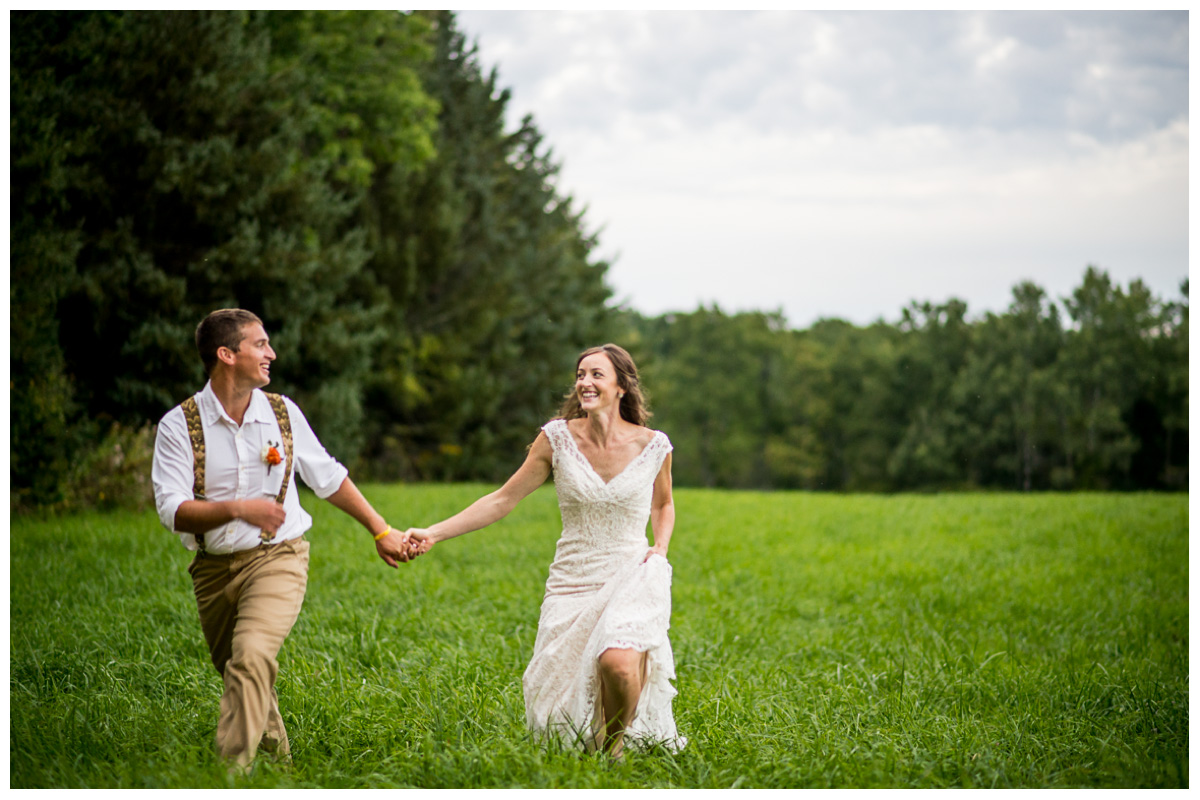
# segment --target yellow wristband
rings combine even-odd
[[[374,540],[378,541],[394,532],[391,526],[389,524],[383,531],[378,534],[374,536]]]

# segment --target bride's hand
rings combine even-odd
[[[647,562],[653,555],[659,555],[666,559],[667,555],[667,551],[666,547],[654,546],[648,550],[644,559],[643,558],[643,563]]]
[[[418,528],[410,528],[405,532],[409,539],[409,544],[411,557],[426,554],[436,543],[428,529]]]

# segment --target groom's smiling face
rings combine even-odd
[[[270,381],[270,366],[276,355],[269,343],[269,339],[262,325],[255,323],[241,327],[242,338],[234,355],[235,359],[233,369],[239,380],[256,387],[266,386]]]

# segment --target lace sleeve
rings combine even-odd
[[[552,466],[556,473],[558,470],[561,456],[565,449],[564,435],[571,435],[567,429],[565,420],[559,419],[555,419],[547,423],[542,427],[542,431],[545,432],[552,448]]]
[[[656,431],[655,438],[648,447],[654,448],[652,455],[652,459],[654,466],[653,474],[657,475],[658,471],[665,460],[667,455],[673,451],[673,445],[667,435],[660,431]]]

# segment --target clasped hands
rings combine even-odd
[[[402,532],[394,530],[388,535],[376,541],[377,549],[384,561],[394,568],[400,563],[406,563],[430,551],[437,541],[429,529],[412,527]],[[667,555],[666,545],[656,545],[648,549],[643,559],[643,563],[655,555],[660,555],[665,559]]]
[[[428,552],[432,547],[434,543],[432,536],[426,529],[418,528],[410,528],[402,532],[393,528],[388,535],[376,540],[377,553],[390,567],[397,568],[399,563],[406,563]]]

